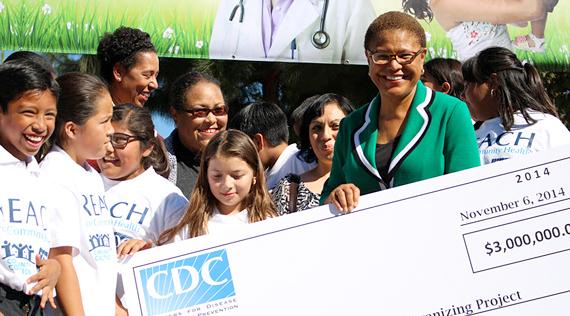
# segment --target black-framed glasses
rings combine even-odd
[[[421,48],[421,49],[414,53],[387,54],[383,53],[373,53],[367,50],[367,54],[372,60],[376,64],[382,65],[387,64],[394,58],[399,64],[404,65],[412,63],[415,59],[425,48]]]
[[[129,141],[131,138],[141,140],[143,140],[143,137],[137,136],[128,135],[123,133],[115,133],[111,135],[110,134],[110,139],[111,145],[115,148],[121,149],[126,147],[128,145]]]
[[[196,117],[200,118],[204,118],[210,114],[210,112],[214,114],[216,116],[223,116],[227,115],[229,111],[229,107],[226,105],[221,105],[213,108],[209,108],[205,107],[190,109],[181,109],[184,111],[191,114]]]

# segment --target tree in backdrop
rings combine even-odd
[[[146,105],[150,111],[169,117],[169,97],[171,84],[182,74],[194,70],[210,74],[220,80],[230,109],[230,116],[251,102],[266,101],[278,104],[288,116],[304,100],[312,95],[333,92],[346,96],[358,108],[371,100],[378,91],[369,78],[367,66],[294,63],[256,62],[224,60],[160,58],[159,88],[155,92]],[[543,71],[541,75],[548,93],[554,102],[562,121],[570,130],[570,72],[558,73]],[[84,55],[77,59],[65,54],[55,54],[49,53],[43,55],[54,64],[59,74],[74,71],[78,71],[96,74],[98,65],[95,55]]]

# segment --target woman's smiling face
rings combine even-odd
[[[403,98],[415,92],[417,83],[420,79],[426,52],[425,48],[421,51],[411,63],[402,65],[393,58],[386,64],[375,64],[370,56],[368,57],[369,75],[371,79],[377,87],[382,97]],[[399,54],[414,54],[422,49],[419,41],[414,34],[409,31],[394,29],[381,32],[376,39],[372,40],[368,49],[372,54],[379,53],[390,55]]]
[[[137,62],[127,73],[115,73],[115,86],[113,98],[115,104],[126,103],[132,103],[142,107],[150,96],[153,91],[158,88],[157,78],[159,71],[159,60],[157,54],[153,52],[141,52],[137,54]],[[124,68],[121,68],[124,72]]]
[[[132,179],[143,173],[145,170],[142,164],[143,157],[147,157],[152,152],[152,146],[145,150],[141,150],[141,140],[134,138],[130,138],[127,144],[124,148],[115,148],[111,146],[107,146],[107,152],[105,156],[97,161],[103,175],[109,179],[121,181]],[[120,133],[134,137],[134,133],[127,129],[123,123],[112,121],[112,123],[115,133]]]
[[[196,117],[192,114],[182,110],[170,109],[178,130],[180,140],[183,145],[192,152],[196,154],[206,146],[210,139],[220,131],[225,130],[227,125],[228,117],[227,112],[225,115],[217,116],[212,112],[208,113],[206,117]],[[225,104],[224,98],[220,89],[216,84],[209,82],[200,82],[189,88],[185,94],[185,101],[183,105],[185,110],[191,110],[201,108],[207,108],[211,109]]]

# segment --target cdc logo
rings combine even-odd
[[[235,296],[233,281],[225,249],[213,252],[153,266],[154,267],[143,269],[138,271],[142,284],[143,294],[145,298],[147,314],[151,316],[180,310],[197,305]]]

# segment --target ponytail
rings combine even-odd
[[[141,157],[141,165],[145,170],[152,166],[158,174],[168,179],[170,171],[170,167],[166,152],[165,146],[162,140],[157,134],[150,113],[142,107],[128,103],[114,106],[112,121],[121,123],[135,136],[140,137],[140,145],[141,153],[152,146],[152,152],[146,157]]]
[[[402,0],[403,12],[412,14],[418,19],[422,19],[426,20],[426,19],[430,22],[432,21],[434,16],[429,5],[427,0]]]
[[[153,167],[156,173],[168,179],[170,172],[170,167],[168,158],[166,148],[162,139],[155,132],[152,137],[151,142],[153,146],[152,152],[145,158],[143,158],[143,167],[146,169],[151,166]]]
[[[471,58],[464,63],[462,67],[463,75],[466,82],[488,82],[491,75],[496,74],[498,79],[499,85],[497,89],[500,94],[498,112],[504,127],[509,132],[514,124],[514,113],[519,111],[528,124],[533,124],[537,121],[531,117],[528,111],[529,109],[543,113],[557,116],[556,111],[546,92],[539,74],[535,67],[527,63],[523,65],[514,52],[502,47],[490,47],[478,53],[477,56]]]
[[[541,112],[550,114],[559,118],[558,114],[550,98],[547,93],[539,73],[535,67],[529,63],[525,63],[524,68],[526,77],[526,81],[528,85],[530,94],[531,92],[542,106]]]

